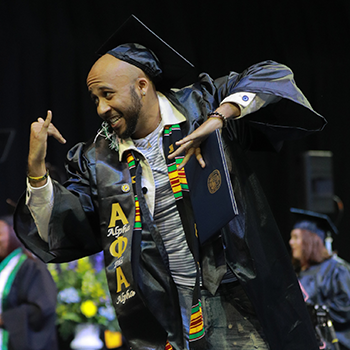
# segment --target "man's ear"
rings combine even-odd
[[[150,83],[147,78],[143,77],[139,77],[137,82],[139,90],[140,90],[142,96],[144,96],[146,95],[148,90],[150,87]]]

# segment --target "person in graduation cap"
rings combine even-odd
[[[191,64],[140,22],[133,15],[100,50],[101,56],[92,67],[87,78],[87,87],[103,123],[93,140],[75,145],[67,154],[67,170],[70,178],[63,186],[51,179],[45,168],[46,140],[49,135],[61,142],[66,142],[52,122],[52,112],[32,124],[28,168],[27,194],[21,198],[15,214],[17,235],[29,248],[46,262],[63,262],[104,250],[106,270],[111,294],[123,334],[132,349],[244,349],[317,349],[316,339],[289,256],[257,178],[245,162],[245,150],[278,150],[284,140],[302,137],[322,129],[326,123],[325,119],[313,110],[308,101],[295,84],[292,71],[284,65],[271,61],[262,62],[248,68],[240,74],[233,72],[216,80],[203,72],[196,82],[180,89],[171,88],[191,70]],[[221,130],[226,156],[239,214],[221,229],[220,233],[212,242],[199,246],[195,222],[189,196],[184,165],[193,155],[204,168],[205,162],[200,151],[200,143],[217,129]]]
[[[12,216],[0,216],[0,348],[3,350],[48,350],[46,349],[58,350],[55,321],[56,319],[56,297],[57,293],[56,286],[51,276],[44,263],[35,257],[25,249],[17,238],[13,228],[13,220]]]
[[[291,211],[296,214],[296,221],[291,232],[291,237],[289,242],[292,252],[293,263],[298,273],[298,277],[306,303],[311,306],[326,307],[334,326],[336,337],[339,342],[340,349],[350,349],[350,265],[345,261],[334,254],[330,254],[326,248],[324,243],[328,233],[335,234],[338,230],[330,219],[328,215],[307,210],[291,208]],[[333,341],[329,338],[332,332],[327,332],[329,343]],[[315,310],[311,313],[315,315]]]

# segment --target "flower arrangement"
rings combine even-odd
[[[49,264],[48,268],[56,284],[58,290],[57,305],[56,309],[58,330],[62,338],[66,339],[73,334],[77,324],[86,323],[98,324],[104,328],[115,332],[120,330],[111,301],[108,289],[107,281],[103,267],[103,258],[102,254],[97,254],[91,257],[86,257],[72,262],[59,264]]]

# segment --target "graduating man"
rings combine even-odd
[[[95,138],[86,143],[79,143],[68,152],[66,168],[70,177],[64,186],[50,179],[45,167],[47,136],[53,136],[61,142],[66,141],[52,123],[52,113],[32,124],[28,168],[28,194],[20,200],[15,216],[17,233],[26,246],[46,262],[64,262],[104,250],[109,287],[123,334],[133,349],[254,349],[318,349],[315,337],[289,257],[257,179],[246,163],[244,153],[246,149],[256,150],[279,149],[283,140],[301,137],[322,129],[326,123],[323,117],[315,112],[295,84],[291,70],[286,66],[270,61],[253,65],[240,74],[232,72],[227,76],[214,80],[207,74],[201,74],[197,82],[183,89],[170,89],[188,71],[189,63],[132,15],[101,50],[104,55],[98,59],[88,74],[87,86],[103,123]],[[205,164],[199,145],[217,129],[221,129],[222,141],[238,208],[238,215],[221,229],[218,235],[206,244],[199,245],[196,229],[196,219],[193,213],[184,166],[193,154],[203,168]]]

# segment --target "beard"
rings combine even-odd
[[[126,122],[126,128],[124,132],[120,135],[118,136],[122,139],[126,139],[130,137],[134,134],[139,119],[140,113],[140,111],[142,107],[141,99],[137,94],[134,86],[130,86],[130,93],[131,101],[130,106],[125,112],[123,116]]]

